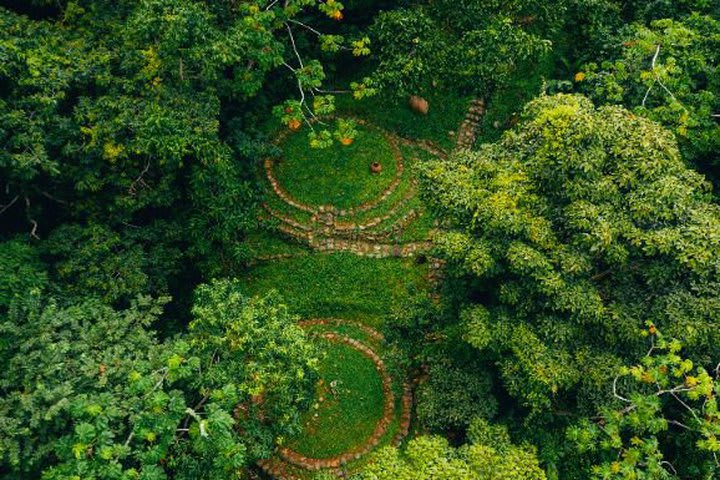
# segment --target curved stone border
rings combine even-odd
[[[297,324],[302,328],[305,328],[315,326],[350,326],[358,329],[362,331],[374,340],[380,342],[384,341],[384,335],[376,330],[364,324],[353,321],[334,318],[317,318],[313,319],[309,319],[301,321]]]
[[[275,479],[284,480],[302,480],[298,476],[288,473],[287,470],[288,464],[277,458],[270,458],[272,459],[259,460],[257,464],[263,471]]]
[[[377,197],[358,206],[347,209],[339,209],[331,205],[323,205],[313,206],[294,199],[279,183],[273,172],[274,160],[270,157],[263,159],[263,167],[267,178],[276,195],[287,204],[302,211],[313,214],[332,213],[336,216],[349,216],[368,211],[376,207],[391,195],[400,183],[404,168],[404,159],[398,145],[412,146],[420,148],[433,155],[443,158],[448,155],[442,148],[427,140],[412,140],[401,137],[378,127],[363,119],[347,116],[358,124],[379,131],[386,139],[390,146],[397,165],[395,177],[389,186]],[[289,135],[290,131],[282,131],[275,140],[276,145],[280,143]]]
[[[378,445],[392,421],[395,410],[395,397],[392,390],[392,380],[388,373],[383,361],[372,349],[361,342],[344,335],[331,332],[327,332],[319,336],[334,343],[343,343],[357,350],[371,360],[375,365],[376,369],[381,377],[384,400],[383,415],[381,419],[377,424],[372,434],[365,443],[348,452],[332,457],[318,459],[306,457],[286,447],[280,449],[279,454],[281,458],[290,463],[307,470],[314,470],[338,468],[351,461],[356,460],[367,454]]]
[[[364,223],[344,222],[334,222],[335,229],[340,231],[358,229],[362,230],[376,226],[383,222],[388,220],[394,216],[402,207],[416,195],[416,186],[413,184],[401,199],[384,215],[371,218]]]
[[[311,220],[314,224],[320,225],[320,228],[327,230],[325,234],[331,234],[335,232],[346,232],[356,230],[363,231],[374,227],[394,217],[403,206],[415,196],[415,189],[411,188],[388,212],[380,216],[374,217],[369,219],[363,223],[345,222],[340,222],[336,221],[337,214],[328,210],[320,210],[314,213]],[[291,226],[296,229],[308,232],[314,230],[310,225],[299,222],[293,218],[278,211],[269,206],[267,203],[263,202],[263,207],[270,215],[278,220]]]
[[[259,466],[268,474],[279,480],[302,480],[298,476],[288,471],[293,468],[297,468],[307,471],[316,471],[324,469],[336,472],[340,476],[345,476],[342,467],[351,461],[358,460],[372,451],[380,442],[392,422],[395,411],[395,397],[392,391],[392,381],[381,358],[369,347],[363,343],[348,336],[334,332],[325,332],[318,335],[334,343],[343,343],[356,349],[372,360],[383,381],[384,405],[383,417],[378,423],[373,433],[366,442],[349,452],[333,457],[318,459],[305,457],[287,448],[280,448],[276,457],[258,462]],[[403,394],[401,400],[401,411],[400,422],[398,431],[391,440],[392,445],[398,446],[409,432],[411,422],[413,399],[413,390],[411,382],[404,382],[403,387]],[[315,326],[350,326],[360,329],[375,341],[380,342],[384,341],[383,334],[368,326],[357,322],[335,318],[316,318],[301,321],[297,324],[303,328]]]
[[[403,145],[412,147],[414,146],[422,149],[429,153],[438,157],[442,159],[446,158],[448,154],[443,148],[437,145],[433,142],[428,140],[413,140],[402,137],[398,137],[399,140]]]
[[[357,207],[346,209],[340,209],[329,205],[311,206],[295,199],[280,185],[273,172],[273,158],[264,159],[265,174],[278,200],[293,208],[311,216],[308,220],[298,219],[263,202],[263,209],[273,218],[278,221],[277,228],[280,232],[305,244],[312,249],[327,252],[341,251],[374,258],[399,257],[413,257],[430,249],[433,233],[420,240],[399,243],[391,241],[402,233],[421,214],[408,204],[417,193],[417,183],[411,179],[407,190],[391,204],[386,212],[360,220],[354,219],[350,216],[373,210],[387,200],[397,189],[403,179],[404,161],[400,145],[419,148],[437,156],[443,157],[447,154],[431,142],[410,140],[386,131],[361,119],[350,117],[360,125],[368,126],[382,133],[392,147],[398,167],[392,183],[377,197]],[[288,135],[290,131],[284,131],[275,139],[278,144]]]
[[[396,172],[392,181],[380,195],[357,206],[346,209],[339,209],[331,205],[320,205],[314,206],[297,200],[285,190],[275,176],[273,168],[275,161],[270,157],[263,159],[263,166],[267,179],[276,195],[287,204],[297,209],[317,215],[330,212],[336,216],[350,216],[373,209],[389,197],[397,188],[401,182],[404,169],[404,160],[399,147],[400,140],[392,134],[363,120],[354,119],[356,123],[379,131],[386,139],[396,164]],[[275,140],[278,144],[287,137],[288,133],[284,132]]]
[[[398,218],[387,227],[376,232],[367,232],[360,230],[338,230],[333,233],[336,238],[343,238],[357,240],[362,240],[379,243],[387,240],[394,236],[400,235],[411,223],[422,215],[421,211],[413,208],[403,215]]]

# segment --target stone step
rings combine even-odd
[[[480,123],[485,113],[485,103],[483,99],[475,99],[470,102],[468,110],[457,134],[456,149],[465,149],[472,148],[475,144]]]

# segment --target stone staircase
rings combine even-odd
[[[486,110],[485,101],[482,99],[473,99],[470,103],[467,113],[459,128],[456,143],[456,150],[467,149],[474,147],[481,122]]]

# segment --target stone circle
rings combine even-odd
[[[296,474],[290,473],[294,469],[307,472],[323,470],[333,471],[340,473],[349,463],[361,459],[377,447],[386,435],[396,413],[396,400],[392,385],[392,380],[381,357],[367,344],[344,334],[333,331],[326,331],[317,335],[332,343],[340,343],[350,346],[371,360],[382,380],[383,398],[383,415],[376,425],[372,435],[361,444],[351,450],[332,457],[322,458],[309,458],[286,447],[279,448],[275,457],[257,463],[265,472],[279,480],[301,480]],[[400,424],[397,432],[389,442],[397,446],[409,432],[412,407],[412,383],[404,382],[401,401]],[[341,319],[327,318],[329,319],[309,319],[299,323],[300,327],[307,328],[315,326],[352,326],[362,331],[374,342],[381,342],[385,339],[380,332],[363,324]]]

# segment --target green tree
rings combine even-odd
[[[371,29],[374,48],[376,52],[377,68],[366,80],[365,84],[372,88],[380,88],[392,95],[426,95],[438,88],[450,88],[458,91],[484,95],[507,82],[517,67],[524,62],[536,60],[549,50],[550,43],[543,38],[543,31],[551,30],[564,8],[564,2],[496,2],[450,1],[442,0],[380,13]]]
[[[659,122],[671,129],[677,135],[684,153],[701,168],[718,167],[715,153],[720,147],[720,103],[718,70],[720,66],[720,21],[709,15],[694,14],[684,18],[655,20],[649,26],[635,24],[621,31],[608,41],[623,47],[606,61],[586,65],[576,78],[578,87],[600,103],[622,103],[635,112]]]
[[[494,357],[504,388],[534,415],[532,434],[542,435],[563,424],[565,413],[591,413],[612,399],[607,389],[609,372],[640,357],[645,349],[635,333],[648,320],[683,342],[696,361],[706,364],[717,358],[718,332],[714,322],[720,312],[718,285],[720,245],[720,208],[712,202],[709,186],[702,176],[684,166],[672,134],[650,121],[619,107],[596,108],[585,97],[561,95],[540,98],[528,105],[521,124],[495,144],[484,145],[478,152],[460,152],[450,159],[431,162],[423,168],[425,196],[448,227],[437,241],[437,251],[449,261],[450,272],[467,280],[466,297],[486,299],[482,304],[468,305],[461,318],[466,340],[486,354]],[[548,429],[537,429],[538,422],[547,422]]]
[[[181,219],[196,218],[206,211],[208,194],[193,189],[199,185],[211,191],[221,190],[233,199],[247,201],[246,182],[254,172],[247,159],[230,147],[223,127],[235,118],[246,118],[265,85],[281,71],[289,74],[288,81],[300,87],[292,112],[299,121],[332,111],[332,95],[323,91],[324,70],[319,61],[308,57],[313,49],[300,47],[300,36],[320,37],[316,42],[350,50],[359,55],[368,54],[362,38],[357,45],[337,35],[326,37],[310,25],[322,18],[340,19],[344,7],[341,2],[298,0],[271,2],[264,8],[251,2],[180,0],[119,1],[110,6],[98,0],[78,0],[51,4],[56,14],[33,20],[6,8],[0,8],[0,83],[0,175],[4,180],[0,211],[25,224],[33,236],[41,236],[56,226],[54,215],[44,216],[59,211],[75,220],[110,223],[112,227],[174,212]],[[246,226],[237,222],[238,215],[227,215],[220,230]],[[244,216],[256,203],[251,201],[232,205]],[[319,136],[333,137],[329,127],[313,127]]]
[[[479,357],[475,349],[463,341],[464,330],[458,327],[451,310],[441,303],[436,303],[424,292],[412,297],[396,309],[386,323],[385,336],[388,342],[411,371],[417,371],[422,379],[415,393],[415,414],[420,425],[434,433],[464,434],[473,418],[491,418],[497,413],[498,403],[492,392],[493,378],[484,358]]]
[[[615,404],[604,409],[599,419],[587,420],[568,430],[568,437],[577,444],[580,451],[599,462],[591,470],[594,478],[609,479],[712,478],[720,471],[718,459],[720,427],[717,400],[720,384],[706,369],[681,356],[681,343],[675,340],[666,339],[652,323],[642,333],[651,340],[650,352],[636,366],[621,368],[613,383]]]
[[[441,432],[467,428],[474,418],[491,418],[497,413],[497,401],[491,392],[492,378],[487,370],[476,364],[463,365],[463,367],[456,366],[449,360],[433,362],[430,366],[427,381],[420,384],[416,393],[416,413],[418,421],[425,427],[437,432]]]
[[[148,277],[144,270],[146,259],[145,253],[139,244],[124,241],[121,236],[102,224],[93,224],[86,227],[75,225],[64,225],[54,231],[43,246],[50,255],[59,283],[67,285],[68,293],[79,298],[97,296],[109,304],[122,300],[127,300],[147,291]]]
[[[20,296],[33,289],[43,287],[47,281],[46,267],[40,259],[37,250],[26,242],[17,239],[0,243],[0,291],[0,312],[8,308],[15,297]]]
[[[95,299],[65,306],[36,292],[15,301],[6,319],[1,322],[0,358],[6,367],[0,376],[0,420],[3,468],[25,477],[42,473],[48,479],[99,478],[106,479],[237,478],[246,464],[269,455],[276,442],[298,429],[299,409],[311,398],[315,368],[314,349],[275,296],[251,299],[240,296],[234,283],[227,281],[199,287],[190,333],[159,343],[150,327],[157,318],[166,299],[154,300],[141,297],[126,310],[116,311]]]
[[[177,223],[158,220],[142,226],[130,225],[116,230],[104,223],[74,224],[65,224],[52,231],[48,238],[38,244],[43,256],[52,266],[50,270],[53,289],[60,291],[63,297],[72,296],[78,299],[98,297],[108,304],[125,305],[139,294],[149,294],[153,296],[167,295],[169,290],[168,284],[179,271],[184,256],[179,248],[181,232]]]
[[[276,439],[294,432],[299,428],[299,415],[301,408],[308,406],[313,397],[318,359],[316,350],[285,305],[281,304],[278,294],[274,292],[262,298],[250,299],[242,295],[239,281],[219,280],[198,287],[192,312],[194,320],[190,323],[188,339],[195,354],[203,359],[201,366],[203,373],[195,387],[209,395],[232,388],[232,395],[224,402],[227,408],[238,406],[238,412],[245,420],[242,424],[243,434],[247,439],[247,448],[252,459],[265,458],[270,455]]]
[[[490,425],[483,421],[478,420],[473,423],[470,430],[470,436],[472,443],[456,449],[450,446],[445,438],[433,436],[422,436],[410,441],[405,450],[401,451],[394,447],[385,447],[375,454],[371,462],[361,469],[361,473],[356,476],[358,480],[497,480],[545,480],[545,474],[539,466],[532,447],[515,445],[511,443],[505,428]]]
[[[107,442],[119,442],[118,448],[106,452],[111,454],[109,460],[128,456],[129,450],[122,447],[129,433],[124,426],[125,421],[139,415],[146,407],[145,393],[153,393],[153,386],[163,376],[153,373],[154,367],[161,368],[163,355],[153,335],[147,328],[160,312],[162,301],[141,300],[126,311],[115,311],[95,300],[65,307],[50,299],[44,299],[38,289],[18,298],[2,322],[2,346],[0,354],[4,366],[0,379],[0,415],[2,419],[2,465],[26,476],[46,467],[54,454],[63,459],[94,459]],[[148,375],[141,388],[128,383],[131,372]],[[163,412],[166,405],[161,403],[159,412]],[[98,423],[90,428],[87,422]],[[94,435],[86,436],[91,429]],[[72,433],[77,429],[77,439]],[[104,442],[98,442],[100,434]]]

